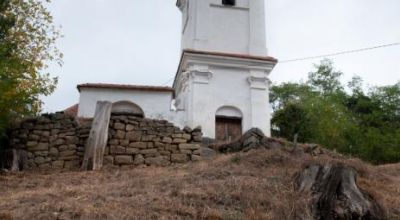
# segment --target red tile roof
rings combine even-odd
[[[182,52],[185,53],[203,54],[206,55],[223,56],[237,58],[249,59],[258,60],[275,62],[275,63],[279,61],[276,58],[268,56],[257,56],[242,54],[228,53],[222,52],[204,51],[194,50],[190,49],[186,49]]]
[[[63,111],[65,113],[63,114],[69,115],[75,117],[76,117],[78,112],[79,104],[74,104],[76,105],[71,106]]]
[[[96,83],[87,83],[85,84],[81,84],[77,86],[77,88],[80,92],[82,87],[83,88],[100,88],[109,89],[128,90],[148,91],[161,92],[169,92],[173,93],[174,89],[170,87],[158,86],[132,85],[116,84]]]

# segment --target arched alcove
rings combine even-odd
[[[215,135],[217,143],[221,144],[225,143],[229,143],[237,140],[241,138],[242,132],[242,121],[243,115],[241,110],[235,107],[231,106],[223,106],[216,111],[215,122]]]
[[[144,118],[144,113],[141,107],[134,103],[129,101],[121,101],[113,103],[112,110],[112,114],[127,114],[135,116]]]

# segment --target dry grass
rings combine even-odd
[[[294,219],[300,215],[306,217],[310,215],[308,204],[309,196],[300,194],[294,191],[292,183],[293,175],[301,168],[302,164],[317,161],[322,162],[333,161],[328,157],[311,158],[313,157],[298,158],[284,151],[278,150],[256,150],[251,152],[217,156],[214,160],[163,168],[150,167],[142,168],[108,168],[100,172],[28,172],[4,176],[0,176],[0,219],[208,219],[212,220],[225,219]],[[400,165],[375,167],[363,163],[357,160],[347,160],[346,163],[354,167],[362,174],[358,181],[363,189],[379,199],[385,204],[394,219],[400,219]]]

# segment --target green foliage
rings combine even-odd
[[[370,88],[366,94],[363,90],[362,78],[356,76],[347,84],[350,92],[346,91],[340,80],[342,73],[335,70],[331,61],[323,60],[316,68],[314,72],[309,73],[309,80],[305,83],[285,83],[271,88],[271,100],[274,111],[272,120],[273,134],[291,140],[297,134],[300,142],[309,142],[318,143],[331,149],[335,149],[343,153],[357,156],[375,163],[400,162],[400,83],[388,86]]]
[[[44,2],[40,0],[2,0],[0,3],[0,137],[4,135],[5,129],[11,119],[37,114],[40,110],[42,104],[39,98],[40,95],[48,95],[53,92],[57,83],[57,78],[50,78],[49,74],[44,72],[49,62],[56,61],[61,65],[62,55],[55,46],[55,42],[60,35],[52,24],[52,17],[44,6]]]

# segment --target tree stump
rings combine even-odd
[[[112,103],[108,102],[99,101],[97,102],[95,114],[92,125],[90,133],[85,149],[84,159],[82,165],[82,170],[101,170],[103,163],[104,151],[107,144],[108,138],[108,132],[110,119],[111,115]]]
[[[323,166],[318,164],[314,164],[308,166],[296,175],[295,180],[295,186],[298,191],[307,193],[311,193],[313,197],[311,207],[315,219],[322,220],[373,220],[386,219],[386,211],[372,196],[362,191],[357,185],[356,179],[357,175],[356,171],[352,168],[342,164],[329,165]]]

